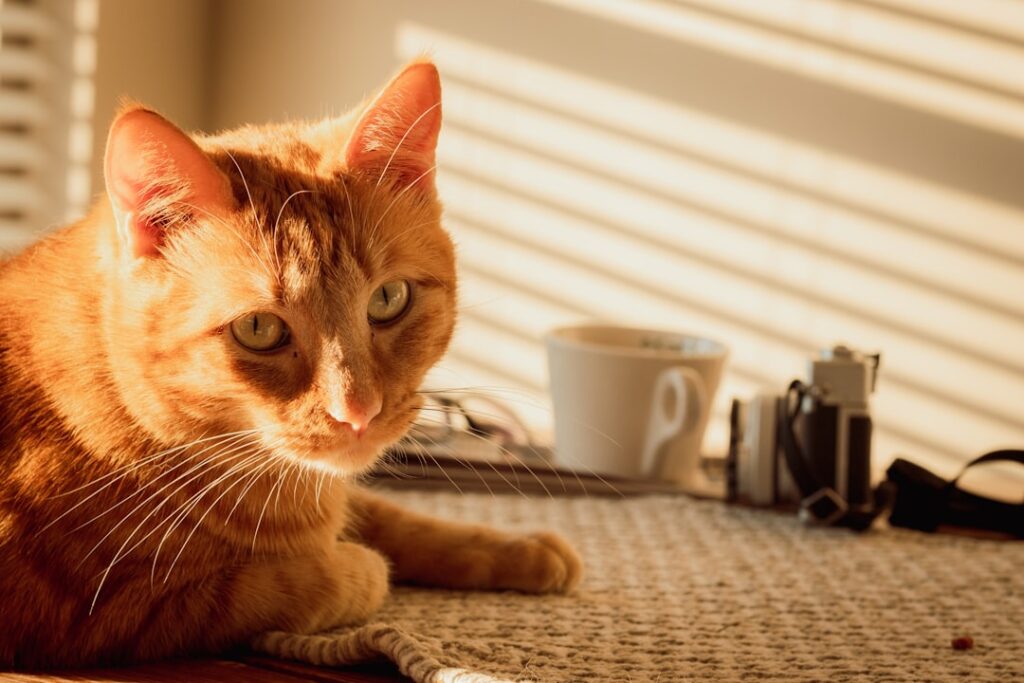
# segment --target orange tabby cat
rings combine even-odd
[[[152,111],[128,105],[111,126],[105,163],[107,197],[84,220],[46,238],[0,268],[0,667],[28,668],[134,661],[226,649],[271,628],[308,632],[366,619],[380,605],[392,580],[437,586],[546,592],[570,590],[581,574],[575,551],[553,534],[517,535],[414,515],[348,483],[405,432],[418,410],[420,381],[446,348],[455,320],[456,279],[452,244],[440,224],[441,208],[433,185],[434,151],[441,120],[439,78],[432,64],[417,61],[400,73],[371,104],[346,118],[315,123],[243,128],[218,135],[189,137]]]

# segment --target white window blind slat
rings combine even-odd
[[[26,176],[22,177],[9,175],[0,175],[0,214],[6,214],[16,212],[24,212],[28,213],[40,211],[45,205],[46,197],[31,177]]]
[[[40,83],[48,80],[52,75],[52,68],[45,58],[27,49],[9,49],[0,51],[0,78],[13,81]],[[0,26],[0,31],[4,30]]]
[[[4,131],[0,128],[0,149],[4,150],[0,159],[0,171],[37,172],[47,166],[48,157],[45,147],[37,141],[28,136],[15,132]]]
[[[0,87],[0,125],[10,127],[23,126],[29,129],[46,125],[50,117],[47,105],[44,99],[34,92]]]
[[[76,77],[72,47],[76,45],[75,8],[81,3],[64,0],[0,0],[0,253],[20,248],[37,237],[44,229],[59,224],[66,216],[71,165],[69,131],[72,120],[70,96]]]
[[[34,2],[18,2],[9,0],[0,4],[0,31],[4,34],[21,36],[28,38],[46,38],[53,34],[53,23],[48,16],[39,9],[39,5]]]
[[[32,239],[32,234],[26,234],[25,227],[22,222],[11,219],[0,218],[0,253],[17,250],[21,248]]]

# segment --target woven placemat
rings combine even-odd
[[[397,588],[370,626],[313,636],[275,632],[260,637],[254,648],[266,653],[327,666],[342,666],[381,656],[391,658],[402,672],[418,682],[571,681],[1024,681],[1024,544],[918,533],[893,529],[859,535],[843,530],[806,528],[790,516],[675,496],[628,498],[535,498],[425,492],[390,492],[386,495],[409,507],[444,516],[521,529],[554,528],[573,541],[588,566],[583,583],[571,596],[544,596]],[[973,650],[954,651],[951,640],[967,634],[975,640]]]

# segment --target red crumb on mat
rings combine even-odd
[[[954,650],[968,650],[974,648],[974,641],[972,637],[968,636],[963,636],[952,639],[951,645]]]

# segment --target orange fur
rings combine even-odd
[[[313,630],[366,619],[387,594],[389,579],[452,587],[566,591],[579,579],[580,563],[571,548],[552,534],[520,536],[412,515],[351,484],[385,447],[404,435],[419,406],[418,384],[446,347],[455,322],[456,278],[452,244],[440,224],[441,208],[433,186],[433,152],[440,121],[440,87],[433,65],[422,61],[408,66],[372,103],[342,119],[241,129],[192,139],[139,105],[126,105],[113,123],[107,162],[108,195],[84,220],[56,232],[0,267],[0,668],[26,668],[117,663],[223,650],[268,629]],[[255,354],[233,341],[230,322],[253,311],[273,312],[289,324],[292,340],[275,353]],[[377,286],[397,278],[412,283],[412,302],[406,315],[386,327],[368,323],[367,302]],[[335,414],[372,416],[362,434]]]

